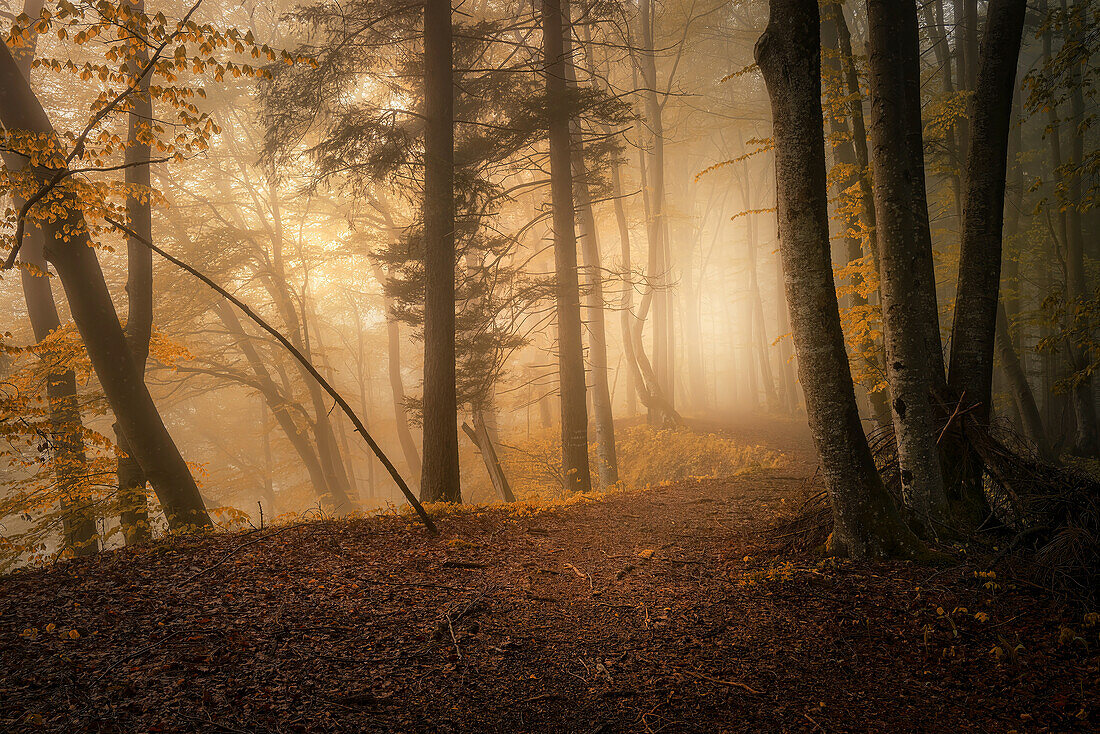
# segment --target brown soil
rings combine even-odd
[[[525,515],[497,509],[441,517],[442,537],[431,539],[405,517],[321,522],[258,532],[176,540],[0,578],[0,730],[99,732],[440,732],[1085,731],[1100,726],[1098,627],[1086,628],[1081,612],[1009,579],[976,577],[974,567],[931,568],[900,563],[836,564],[811,557],[773,558],[765,529],[797,497],[813,471],[805,435],[794,424],[757,423],[735,433],[786,451],[793,458],[784,468],[728,480],[698,481]]]

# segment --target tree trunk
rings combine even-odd
[[[193,477],[165,427],[131,355],[108,290],[78,201],[71,189],[60,188],[57,192],[63,212],[57,219],[43,223],[46,259],[53,263],[66,293],[73,319],[86,345],[91,362],[113,411],[137,461],[157,493],[172,529],[211,525]],[[20,72],[6,45],[0,44],[0,121],[8,130],[22,130],[48,136],[56,135],[43,109]],[[48,185],[58,171],[43,168],[36,171],[40,185]]]
[[[1026,6],[1025,0],[991,0],[977,84],[971,107],[971,136],[965,181],[964,216],[955,311],[952,333],[949,385],[956,395],[965,395],[966,404],[978,406],[969,416],[983,423],[988,421],[991,409],[994,348],[997,325],[1008,151],[1013,95]]]
[[[834,529],[829,544],[830,551],[855,557],[908,556],[920,552],[920,543],[904,525],[877,472],[859,418],[841,327],[830,258],[823,122],[821,104],[818,0],[771,0],[768,26],[756,45],[755,57],[763,74],[771,102],[775,147],[778,219],[786,298],[790,307],[794,339],[811,432],[821,460],[823,477],[833,511]]]
[[[566,489],[585,493],[592,488],[588,462],[587,412],[580,307],[569,130],[571,101],[567,92],[563,22],[568,18],[568,5],[560,0],[543,0],[542,17],[549,135],[556,283],[556,309],[558,333],[559,390],[561,406],[562,462]]]
[[[290,411],[290,403],[273,381],[268,370],[233,308],[225,301],[218,301],[214,308],[216,313],[245,356],[257,379],[257,388],[263,396],[284,433],[294,448],[306,469],[315,492],[330,510],[338,505],[337,495],[340,489],[331,485],[331,478],[323,470],[318,446],[311,443],[305,433],[300,430]],[[306,409],[301,408],[304,415]]]
[[[869,78],[871,94],[871,135],[880,281],[888,379],[903,498],[925,534],[934,536],[946,519],[946,499],[937,448],[931,400],[933,381],[929,350],[924,338],[927,314],[915,306],[929,287],[921,278],[927,273],[920,263],[929,255],[917,234],[921,225],[915,188],[924,182],[911,177],[907,117],[921,112],[911,108],[906,86],[906,15],[916,13],[912,2],[899,3],[868,0],[869,50]]]
[[[474,415],[474,428],[464,422],[461,427],[477,448],[481,455],[491,482],[503,501],[507,503],[514,503],[516,499],[505,474],[483,415],[478,410]]]
[[[87,461],[83,437],[83,427],[75,372],[71,369],[61,370],[49,369],[46,390],[50,414],[51,449],[50,458],[55,481],[65,494],[61,502],[63,543],[76,556],[94,555],[99,547],[95,515],[86,492],[81,485],[87,474]],[[43,235],[36,226],[28,222],[21,258],[24,265],[20,270],[21,284],[35,341],[40,342],[62,326],[56,305],[43,252]],[[24,79],[28,79],[37,43],[37,33],[31,43],[15,50],[17,65]],[[28,161],[21,156],[4,150],[2,159],[10,172],[21,171]],[[33,19],[40,15],[43,4],[40,0],[32,0],[24,5],[24,14]],[[14,196],[13,201],[18,209],[26,203],[21,197]]]
[[[570,126],[572,171],[574,179],[576,207],[579,213],[581,255],[586,277],[586,307],[588,338],[588,354],[592,379],[591,391],[599,484],[602,489],[609,489],[619,481],[612,401],[609,384],[602,259],[596,222],[590,192],[582,132],[575,119]],[[570,33],[563,33],[563,48],[567,86],[575,90],[577,83]]]
[[[1035,400],[1022,365],[1013,346],[1008,327],[1008,320],[1003,302],[998,308],[996,326],[996,345],[1000,357],[1001,363],[1019,413],[1025,436],[1033,443],[1043,458],[1051,459],[1050,448]]]
[[[918,326],[927,351],[926,358],[932,389],[942,394],[947,382],[942,340],[940,334],[938,300],[926,188],[920,75],[921,57],[916,0],[905,0],[899,4],[895,1],[890,4],[900,6],[900,34],[905,114],[901,133],[905,138],[907,157],[907,177],[911,183],[911,205],[916,249],[912,267],[916,268],[916,289],[910,308],[916,307],[919,315]],[[893,38],[890,43],[898,43],[899,38]]]
[[[427,0],[424,9],[425,137],[424,157],[425,161],[424,218],[425,317],[424,330],[423,460],[420,499],[426,502],[461,502],[459,465],[455,351],[455,243],[453,75],[452,23],[450,0]]]
[[[125,179],[128,189],[126,205],[130,228],[149,241],[153,241],[151,213],[151,181],[148,161],[151,155],[149,141],[152,136],[152,102],[149,90],[149,74],[134,81],[138,90],[130,97],[131,109],[128,114],[128,146],[125,152]],[[153,290],[152,251],[139,240],[128,236],[127,249],[127,316],[125,335],[137,369],[143,376],[146,369],[153,318]],[[118,496],[120,521],[126,546],[151,540],[145,476],[137,462],[132,456],[125,435],[115,427],[116,439],[121,453],[117,461]],[[148,61],[147,48],[139,47],[135,53],[135,63],[142,69]],[[130,6],[137,15],[144,13],[144,0],[135,0]]]
[[[386,316],[387,334],[387,369],[390,386],[394,412],[395,427],[405,460],[414,479],[418,479],[422,471],[421,459],[413,436],[409,427],[402,373],[400,323],[393,315],[390,300],[383,291],[382,297]],[[372,263],[373,272],[377,281],[384,286],[386,276],[377,264]]]
[[[675,407],[674,380],[671,364],[674,355],[670,354],[671,326],[669,279],[670,264],[665,215],[665,163],[662,106],[658,98],[653,29],[653,15],[652,0],[639,0],[639,20],[641,31],[640,67],[644,89],[643,96],[647,126],[652,137],[652,150],[646,172],[648,180],[643,183],[644,193],[649,203],[647,237],[649,250],[648,265],[650,284],[653,293],[652,306],[653,315],[652,328],[653,349],[651,363],[658,390],[670,409]],[[656,425],[665,425],[671,418],[656,400],[650,408],[650,422]]]

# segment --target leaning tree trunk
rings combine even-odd
[[[964,395],[967,405],[977,405],[969,416],[985,423],[991,414],[992,380],[1000,279],[1008,149],[1013,95],[1026,6],[1025,0],[991,0],[977,85],[971,108],[971,138],[966,166],[964,212],[956,302],[952,332],[949,384],[955,394]]]
[[[585,492],[591,489],[588,452],[586,392],[581,327],[576,237],[574,227],[574,206],[571,167],[569,123],[571,118],[570,101],[567,93],[563,27],[567,6],[559,0],[543,0],[542,15],[550,153],[551,184],[556,280],[556,308],[558,335],[559,390],[561,406],[562,468],[567,490]]]
[[[131,96],[131,109],[128,114],[128,146],[125,153],[125,176],[128,192],[126,205],[130,229],[148,241],[152,241],[150,160],[153,117],[149,73],[140,79],[133,80],[137,87],[136,93]],[[152,250],[133,237],[127,237],[127,318],[125,334],[137,370],[144,375],[148,357],[153,315],[153,291]],[[115,432],[120,451],[117,463],[119,517],[126,545],[149,541],[151,537],[145,476],[131,453],[124,433],[116,425]],[[135,61],[141,69],[147,64],[148,50],[141,46],[136,50]],[[137,0],[130,6],[137,15],[144,14],[144,0]]]
[[[57,219],[40,223],[46,238],[44,250],[47,260],[53,264],[66,294],[73,319],[86,345],[89,357],[109,403],[134,455],[161,502],[171,528],[180,529],[211,524],[195,481],[167,430],[131,355],[101,269],[75,192],[63,186],[56,191],[60,213]],[[45,112],[18,68],[6,44],[0,44],[0,122],[9,130],[23,130],[47,137],[57,136]],[[60,169],[39,168],[35,172],[41,186],[49,185]]]
[[[1024,0],[991,0],[980,64],[970,110],[970,135],[967,150],[963,223],[955,313],[952,333],[949,384],[954,395],[972,409],[964,418],[964,425],[972,421],[984,427],[991,416],[993,364],[997,327],[1008,148],[1013,94],[1026,7]],[[982,461],[966,444],[964,434],[961,445],[952,448],[951,459],[958,473],[953,492],[959,504],[956,521],[973,527],[983,522],[990,512],[982,485]]]
[[[916,305],[929,288],[922,262],[931,255],[917,234],[922,224],[915,211],[924,199],[916,195],[916,187],[924,182],[911,177],[907,117],[920,114],[920,108],[912,109],[906,89],[906,14],[916,14],[913,2],[896,3],[883,0],[867,1],[869,33],[869,78],[871,94],[870,134],[874,172],[874,193],[882,306],[886,352],[886,372],[890,390],[892,420],[896,439],[902,495],[924,534],[934,536],[947,520],[946,498],[937,447],[931,398],[933,384],[929,350],[925,338],[927,313]]]
[[[425,170],[423,246],[426,285],[425,292],[423,424],[423,460],[420,497],[425,502],[461,502],[459,466],[455,350],[455,244],[453,71],[452,25],[450,0],[427,0],[424,9],[425,139]]]
[[[829,544],[830,551],[855,557],[910,556],[920,552],[921,544],[903,523],[876,469],[860,421],[841,328],[830,255],[826,175],[820,73],[819,17],[817,0],[771,0],[768,26],[756,45],[756,60],[763,74],[771,103],[775,148],[778,217],[786,299],[790,307],[794,339],[811,432],[821,460],[823,477],[833,511],[834,529]]]
[[[314,491],[322,502],[326,503],[329,509],[334,509],[337,502],[335,496],[338,491],[330,487],[331,479],[324,471],[314,443],[310,442],[305,432],[300,429],[291,414],[291,402],[277,387],[250,336],[246,333],[236,313],[228,303],[220,300],[215,306],[215,312],[245,357],[255,375],[257,388],[305,467]],[[300,410],[305,415],[305,408]]]

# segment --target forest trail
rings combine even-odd
[[[326,521],[257,532],[175,540],[0,578],[0,729],[17,731],[172,732],[415,732],[1021,731],[1086,729],[1097,722],[1097,629],[1085,630],[1079,614],[1020,586],[975,575],[972,567],[934,569],[903,564],[836,564],[809,557],[773,558],[765,529],[814,474],[805,430],[792,423],[755,423],[731,433],[782,451],[790,458],[782,467],[724,480],[701,480],[544,510],[454,512],[439,519],[443,537],[430,540],[410,517]],[[1090,638],[1086,647],[1066,639],[1056,620]]]

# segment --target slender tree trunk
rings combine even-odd
[[[95,515],[88,494],[82,485],[88,472],[78,391],[75,372],[71,369],[48,369],[46,392],[49,407],[51,442],[50,461],[54,479],[64,494],[61,504],[64,545],[76,556],[94,555],[99,549]],[[28,222],[22,252],[21,283],[35,341],[40,342],[62,326],[54,298],[43,252],[43,235],[36,226]],[[33,34],[31,43],[14,50],[17,64],[24,79],[28,79],[37,44],[37,34]],[[10,172],[21,171],[28,161],[21,156],[5,151],[2,158]],[[39,0],[31,0],[24,5],[24,14],[33,19],[39,17],[44,3]],[[26,201],[16,195],[13,202],[20,209]]]
[[[230,305],[223,301],[219,301],[215,306],[215,312],[246,358],[256,377],[258,389],[307,470],[314,491],[329,509],[335,509],[340,503],[338,496],[340,487],[332,485],[332,478],[324,471],[319,454],[319,445],[311,443],[293,419],[287,397],[277,387],[251,338],[245,331],[236,313]],[[301,413],[306,414],[304,406]]]
[[[261,414],[260,427],[262,435],[263,465],[263,478],[264,498],[267,502],[269,513],[273,521],[276,514],[273,474],[273,461],[268,420],[268,409],[266,401],[261,394],[260,407]]]
[[[927,353],[926,359],[932,388],[937,393],[942,393],[947,383],[946,371],[940,329],[938,301],[926,188],[920,75],[921,57],[916,0],[894,1],[901,6],[901,36],[891,40],[891,44],[901,42],[902,66],[905,113],[902,132],[906,143],[907,163],[906,175],[911,183],[911,203],[916,251],[912,266],[917,269],[915,282],[917,287],[910,308],[915,306],[919,315],[920,334],[923,339]]]
[[[424,452],[420,497],[425,502],[461,502],[459,467],[455,350],[455,245],[453,71],[451,0],[426,0],[424,15],[425,121],[424,262],[426,279],[424,345],[423,443]]]
[[[87,347],[89,357],[106,395],[109,404],[130,444],[131,450],[157,494],[173,529],[209,525],[210,521],[193,477],[165,427],[131,355],[109,293],[79,204],[71,190],[59,189],[61,214],[56,220],[41,223],[45,236],[45,256],[53,264],[64,287],[74,321]],[[8,130],[22,130],[48,136],[57,135],[43,109],[20,72],[6,45],[0,45],[0,121]],[[48,185],[57,171],[43,168],[36,171],[40,185]]]
[[[670,408],[675,408],[674,379],[671,367],[673,356],[669,353],[670,331],[669,250],[665,217],[665,157],[662,107],[658,98],[653,29],[653,15],[652,0],[639,0],[639,20],[641,28],[641,45],[639,63],[644,87],[643,96],[646,120],[652,140],[649,166],[645,167],[648,180],[643,183],[649,205],[647,237],[649,249],[648,267],[653,293],[652,306],[653,316],[652,327],[653,349],[651,362],[657,387]],[[669,417],[656,401],[650,408],[650,423],[661,425],[669,423]]]
[[[1082,195],[1082,179],[1088,167],[1085,157],[1085,133],[1081,126],[1086,116],[1081,74],[1076,66],[1070,73],[1071,137],[1072,164],[1075,168],[1069,178],[1066,217],[1067,281],[1071,288],[1071,301],[1075,303],[1088,297],[1089,291],[1085,268],[1086,256],[1095,253],[1095,243],[1086,241],[1080,207],[1086,203]],[[1080,456],[1096,457],[1100,451],[1100,429],[1097,417],[1093,377],[1088,371],[1089,358],[1076,344],[1071,353],[1075,370],[1084,377],[1075,385],[1073,397],[1075,412],[1077,416],[1077,430],[1073,447],[1074,453]],[[1080,39],[1070,36],[1077,33],[1077,29],[1067,29],[1067,40],[1080,43]],[[1068,3],[1062,0],[1063,14],[1068,15]]]
[[[756,60],[763,74],[771,102],[775,147],[778,218],[786,297],[791,309],[794,338],[810,427],[818,451],[834,517],[834,529],[829,544],[830,551],[857,557],[911,555],[919,551],[919,542],[904,525],[877,472],[861,426],[842,333],[830,259],[823,122],[821,106],[819,14],[817,0],[771,0],[768,26],[756,45]]]
[[[587,492],[592,488],[588,462],[587,414],[578,275],[569,131],[571,101],[568,95],[563,24],[568,17],[568,5],[558,0],[543,0],[542,19],[550,152],[551,184],[556,280],[556,308],[558,332],[559,391],[561,406],[562,464],[566,487],[571,491]]]
[[[151,213],[151,181],[149,164],[141,162],[150,160],[153,117],[149,75],[135,81],[138,90],[130,97],[131,109],[128,114],[128,146],[125,153],[125,180],[128,187],[127,210],[130,228],[149,241],[153,241]],[[127,243],[127,318],[125,334],[137,370],[145,375],[153,320],[153,290],[152,251],[140,241],[130,236]],[[118,496],[121,526],[126,545],[149,541],[151,537],[145,475],[131,454],[125,435],[115,425],[116,440],[121,452],[117,462]],[[136,52],[135,62],[141,69],[147,62],[149,52],[142,46]],[[137,15],[144,13],[144,0],[136,0],[130,6]]]
[[[608,489],[619,482],[613,411],[609,383],[602,259],[595,216],[592,205],[582,133],[579,125],[574,119],[570,127],[572,172],[574,180],[576,208],[579,214],[581,255],[586,277],[586,307],[590,371],[592,378],[591,396],[599,483],[601,488]],[[568,88],[576,89],[577,84],[571,37],[570,33],[563,33],[564,64]]]
[[[492,437],[481,412],[476,410],[473,417],[474,427],[466,423],[461,424],[464,431],[475,445],[481,455],[492,484],[500,496],[503,502],[510,503],[517,501],[496,451]]]
[[[996,326],[996,347],[999,352],[1001,363],[1019,413],[1025,436],[1032,442],[1043,458],[1050,458],[1050,448],[1035,400],[1022,365],[1012,344],[1005,308],[1003,302],[998,308]]]
[[[971,139],[967,161],[963,227],[956,301],[952,334],[949,384],[955,394],[965,395],[967,405],[978,405],[969,416],[981,422],[988,421],[991,409],[993,364],[1002,255],[1002,243],[1007,171],[1007,160],[1013,96],[1026,6],[1025,0],[990,0],[989,11],[979,73],[971,108]]]
[[[373,273],[379,284],[383,286],[382,298],[386,316],[387,334],[387,369],[394,411],[395,428],[407,465],[414,478],[419,478],[422,470],[421,458],[411,431],[409,427],[402,373],[400,323],[393,315],[391,302],[384,289],[386,275],[379,265],[372,263]]]
[[[826,18],[822,26],[823,48],[834,50],[838,58],[834,61],[823,61],[840,84],[840,93],[847,98],[847,118],[832,113],[829,118],[833,144],[833,158],[836,164],[850,170],[849,176],[836,181],[836,195],[839,202],[849,190],[858,190],[857,208],[848,208],[840,223],[844,229],[845,259],[850,267],[864,258],[864,242],[875,237],[873,197],[867,161],[867,141],[863,114],[862,97],[851,49],[850,37],[840,4],[828,3],[823,8]],[[888,425],[891,420],[886,390],[868,390],[867,394],[877,425]],[[877,357],[882,351],[882,346],[869,336],[858,346],[866,368],[872,375],[882,370],[881,359]],[[865,310],[870,300],[863,294],[864,282],[858,275],[852,275],[849,307]],[[873,264],[877,265],[877,259],[870,248]],[[846,119],[852,119],[851,130]]]
[[[934,536],[946,519],[946,499],[937,448],[930,397],[933,384],[928,346],[924,339],[926,314],[915,307],[928,285],[920,279],[927,274],[920,264],[926,254],[917,232],[921,225],[915,210],[918,205],[915,187],[924,183],[908,176],[911,163],[907,138],[907,117],[921,112],[911,108],[906,88],[905,15],[916,12],[910,1],[900,3],[868,0],[869,48],[869,77],[871,93],[871,136],[874,171],[874,187],[881,294],[886,350],[886,363],[903,498],[925,533]]]

